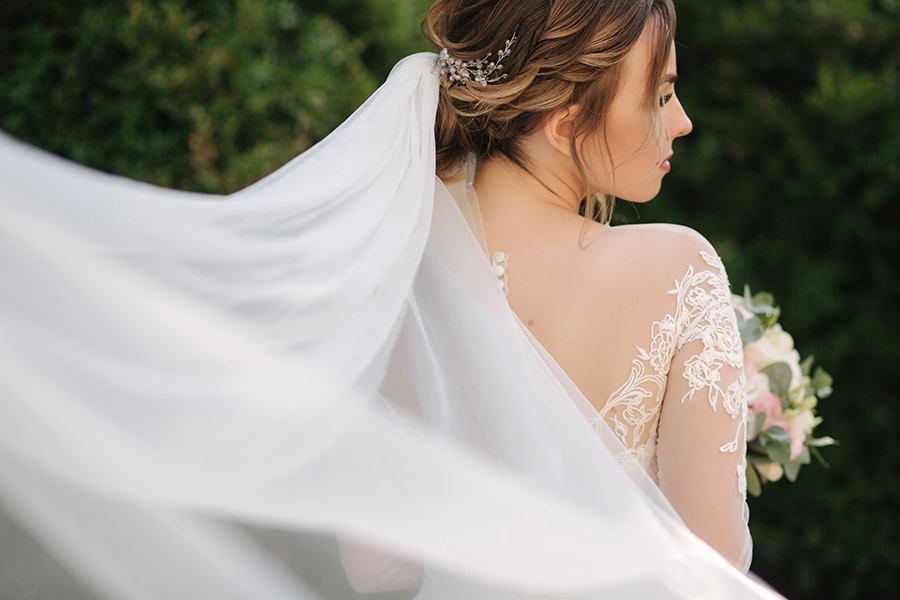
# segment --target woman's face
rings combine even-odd
[[[653,28],[649,25],[624,60],[623,77],[617,94],[609,108],[606,128],[607,150],[601,133],[593,135],[585,142],[584,151],[587,164],[596,166],[596,191],[634,202],[647,202],[659,193],[663,176],[670,170],[671,141],[690,132],[693,126],[674,92],[674,84],[677,77],[675,47],[671,48],[663,86],[658,91],[659,101],[662,105],[661,125],[668,128],[669,134],[656,131],[647,115],[645,102],[648,78],[652,77],[651,61],[655,40]],[[610,158],[614,169],[610,172]]]

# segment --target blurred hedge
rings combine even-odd
[[[364,52],[377,64],[386,61],[376,50],[403,51],[397,23],[414,23],[404,2],[369,2],[367,10],[353,11],[346,7],[336,12],[315,8],[316,2],[292,2],[285,0],[133,0],[129,1],[6,0],[0,7],[0,126],[15,135],[83,163],[117,173],[171,187],[212,192],[234,191],[254,181],[328,133],[371,93],[377,80],[361,60]],[[344,11],[365,18],[375,33],[356,39],[333,16]],[[414,38],[417,32],[413,24],[407,36]]]
[[[648,205],[621,209],[629,220],[684,222],[713,240],[728,265],[733,285],[773,291],[783,307],[782,321],[804,354],[812,353],[835,375],[835,395],[820,403],[821,431],[841,439],[843,446],[825,450],[833,468],[807,467],[796,484],[768,483],[761,498],[751,499],[756,571],[790,597],[798,599],[893,597],[900,588],[900,442],[894,397],[900,386],[900,287],[897,264],[900,259],[900,16],[898,0],[679,0],[679,95],[695,123],[694,134],[676,142],[674,164],[661,197]],[[213,192],[233,191],[263,176],[327,133],[370,93],[400,56],[426,47],[417,28],[428,0],[135,0],[35,1],[7,0],[0,6],[0,127],[28,141],[95,167],[164,185]]]

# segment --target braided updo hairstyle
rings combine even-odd
[[[503,59],[504,80],[486,86],[454,83],[443,77],[435,127],[438,176],[450,180],[464,176],[468,158],[487,159],[503,156],[530,173],[529,163],[520,143],[522,138],[541,128],[546,115],[575,104],[583,106],[575,118],[571,149],[576,167],[585,183],[586,215],[602,220],[608,219],[608,203],[600,203],[588,184],[587,170],[579,155],[577,142],[583,134],[599,132],[608,152],[609,145],[605,135],[605,117],[618,88],[624,58],[650,22],[656,27],[655,45],[644,102],[649,121],[660,134],[664,134],[659,95],[675,31],[675,14],[672,0],[436,0],[422,23],[425,34],[437,51],[446,47],[453,58],[466,61],[479,60],[503,48],[505,40],[517,35],[509,56]]]

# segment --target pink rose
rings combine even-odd
[[[786,419],[783,413],[782,402],[778,396],[770,392],[758,395],[754,398],[749,399],[749,408],[757,414],[764,413],[766,415],[762,430],[768,430],[772,425],[777,425],[787,429]]]
[[[796,424],[787,429],[791,439],[791,449],[790,460],[793,460],[798,457],[801,453],[805,444],[806,433],[802,425]]]
[[[758,372],[757,368],[752,362],[745,360],[744,363],[744,370],[746,379],[748,380],[752,379],[754,375]]]

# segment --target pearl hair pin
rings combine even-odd
[[[447,48],[442,49],[436,59],[435,63],[441,77],[446,77],[450,85],[457,83],[464,85],[473,83],[485,86],[491,83],[496,83],[507,77],[508,73],[500,73],[503,69],[502,60],[510,55],[510,48],[517,38],[515,32],[511,38],[505,41],[505,47],[497,53],[496,61],[491,60],[492,52],[488,53],[484,59],[472,61],[464,61],[451,57]]]

